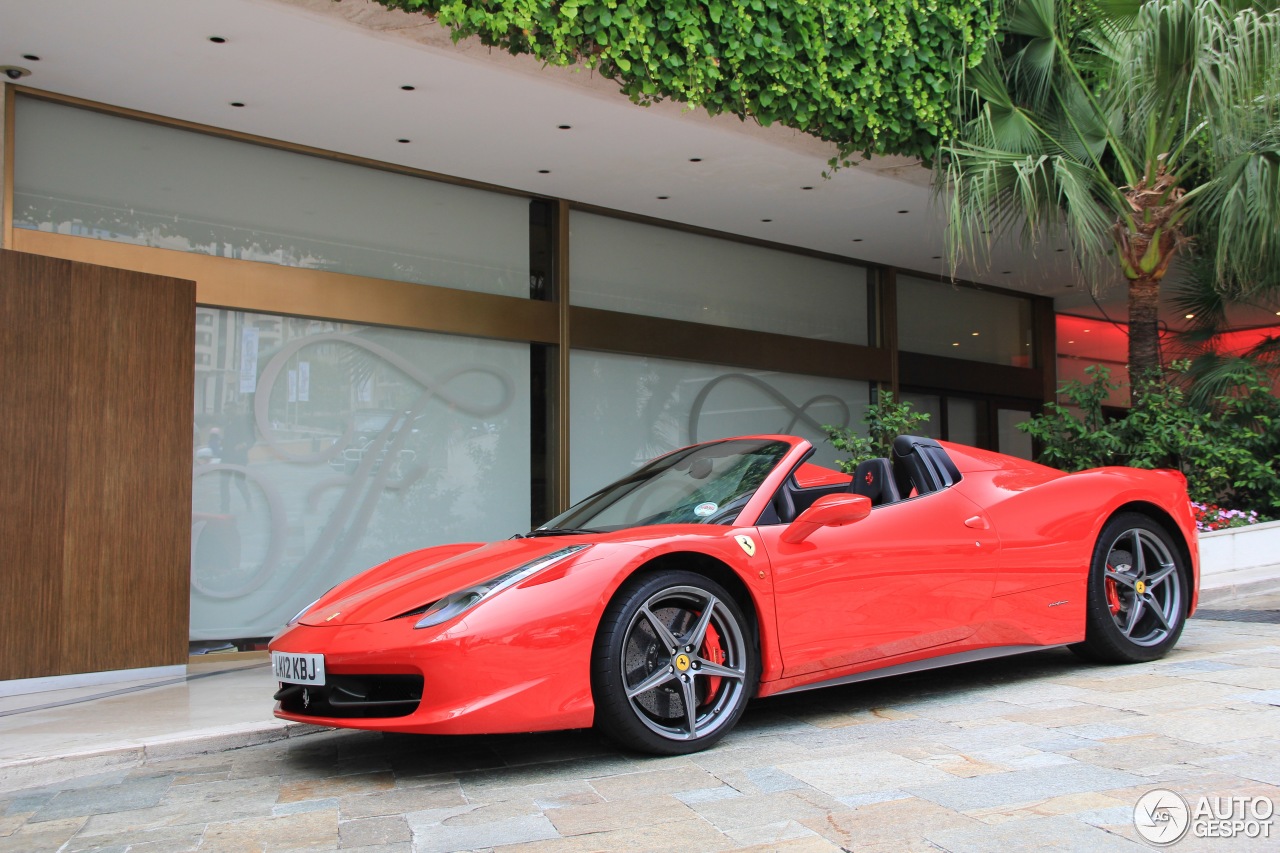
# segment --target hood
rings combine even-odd
[[[380,622],[428,605],[444,597],[563,548],[590,539],[575,537],[547,537],[543,538],[508,540],[481,546],[469,545],[461,554],[453,547],[454,553],[441,560],[440,549],[426,549],[395,558],[382,566],[355,577],[336,588],[308,610],[299,621],[303,625],[332,627]]]

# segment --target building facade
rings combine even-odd
[[[655,455],[694,441],[745,433],[795,433],[814,441],[821,461],[836,459],[822,427],[858,425],[876,389],[891,389],[930,414],[929,433],[1028,457],[1030,443],[1015,427],[1053,394],[1053,300],[702,228],[256,137],[11,85],[5,88],[4,249],[195,282],[193,369],[188,397],[162,401],[190,413],[190,558],[181,571],[190,601],[186,638],[194,651],[257,647],[297,611],[337,582],[396,553],[449,541],[503,538],[528,529]],[[119,376],[119,395],[147,395],[146,377]],[[20,671],[0,679],[84,670]]]

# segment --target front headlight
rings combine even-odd
[[[471,609],[486,599],[534,574],[587,548],[589,544],[579,544],[560,549],[508,571],[489,580],[446,596],[428,607],[414,627],[423,628],[439,625]]]

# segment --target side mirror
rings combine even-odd
[[[871,500],[866,496],[846,493],[823,496],[794,520],[782,534],[781,541],[791,544],[799,544],[821,527],[837,527],[847,525],[867,517],[871,511]]]

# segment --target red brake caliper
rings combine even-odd
[[[1113,615],[1118,614],[1121,609],[1121,604],[1118,593],[1116,583],[1110,576],[1105,579],[1105,592],[1110,610]]]
[[[720,639],[713,625],[708,625],[700,653],[705,660],[721,665],[725,663],[726,655],[720,643]],[[706,679],[707,685],[706,694],[703,698],[703,704],[709,703],[716,696],[722,679],[717,676],[711,676]]]

